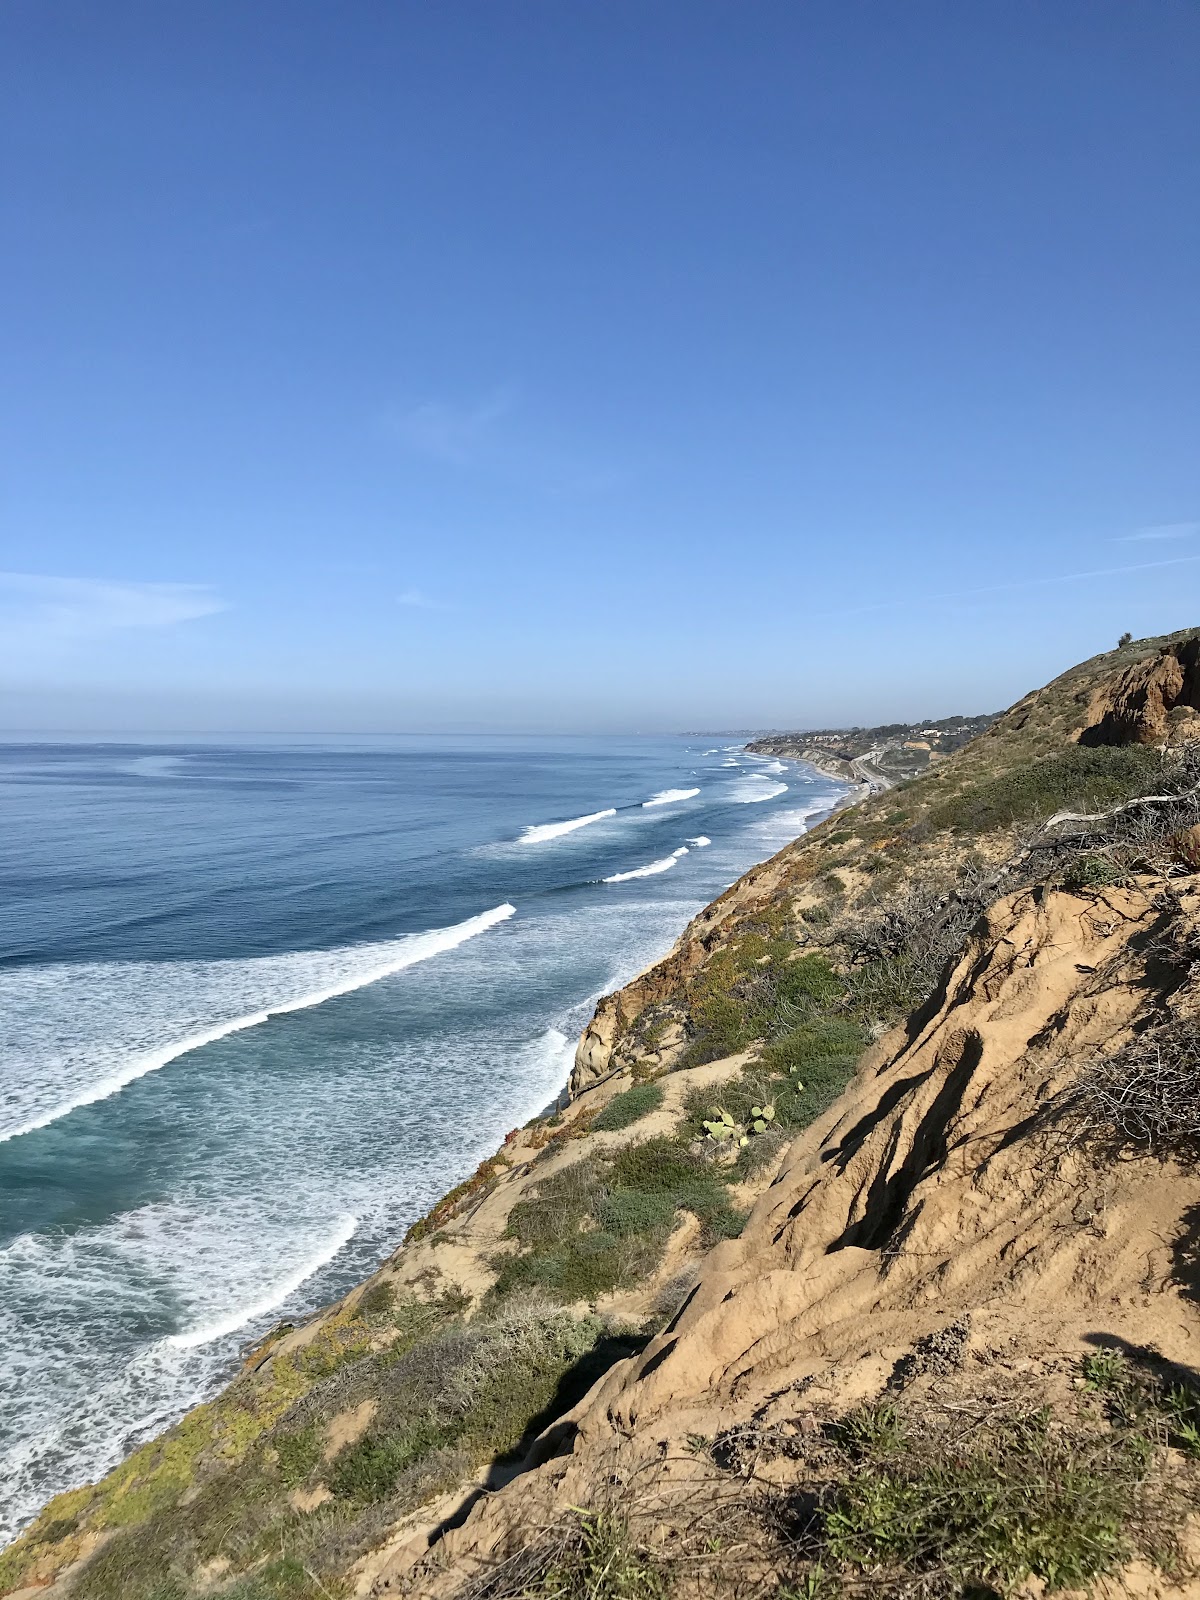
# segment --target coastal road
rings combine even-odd
[[[850,766],[858,778],[869,785],[871,794],[882,792],[894,787],[893,781],[884,776],[875,765],[889,747],[885,746],[870,750],[860,757],[851,758]]]

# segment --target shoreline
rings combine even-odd
[[[201,1388],[195,1390],[175,1420],[216,1399],[238,1375],[248,1354],[273,1340],[283,1325],[299,1329],[316,1327],[329,1315],[332,1307],[344,1302],[402,1249],[406,1230],[421,1219],[419,1213],[400,1218],[391,1230],[378,1236],[377,1254],[349,1264],[345,1278],[339,1272],[336,1283],[318,1286],[310,1299],[308,1290],[301,1290],[295,1311],[274,1313],[270,1326],[251,1326],[236,1333],[236,1350],[209,1373]],[[535,1121],[561,1114],[571,1102],[573,1073],[581,1042],[609,995],[593,993],[590,1003],[578,1007],[573,1034],[556,1063],[557,1081],[533,1111]],[[801,758],[788,758],[790,764],[800,764],[837,787],[820,799],[825,809],[810,819],[800,833],[787,828],[787,838],[776,844],[769,837],[756,840],[754,859],[743,866],[734,882],[739,884],[747,873],[757,872],[771,856],[791,846],[820,821],[858,797],[838,775],[822,772]],[[697,905],[694,913],[674,929],[663,929],[666,936],[630,976],[619,976],[615,994],[635,985],[667,962],[697,916],[703,918],[728,889],[719,889],[719,877],[708,890],[709,899]],[[434,1208],[445,1201],[446,1192],[472,1184],[472,1171],[469,1167],[444,1175],[432,1204]],[[477,1146],[478,1166],[489,1167],[506,1149],[503,1136],[510,1123],[506,1121],[496,1130],[494,1142],[486,1147]],[[787,796],[781,796],[783,807],[732,806],[729,813],[737,817],[737,832],[743,820],[759,810],[786,809]],[[135,1444],[109,1465],[99,1467],[98,1480],[117,1467],[141,1446]],[[522,1108],[519,1097],[510,1108],[509,1119],[524,1122],[532,1108]],[[80,1481],[74,1478],[62,1492],[69,1493],[80,1487]]]

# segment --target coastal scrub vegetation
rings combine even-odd
[[[692,1034],[679,1066],[690,1067],[736,1054],[756,1043],[778,1043],[794,1030],[810,1030],[829,1017],[846,994],[846,985],[822,954],[800,955],[794,940],[781,933],[750,932],[715,953],[688,986],[687,999]]]
[[[230,1593],[243,1600],[306,1600],[344,1594],[344,1572],[400,1515],[468,1477],[477,1465],[519,1455],[531,1437],[582,1394],[608,1363],[638,1346],[611,1335],[597,1317],[578,1318],[541,1297],[524,1293],[487,1308],[468,1322],[456,1296],[431,1303],[405,1299],[378,1306],[372,1321],[351,1318],[369,1338],[344,1345],[344,1357],[265,1425],[239,1460],[201,1470],[195,1458],[156,1504],[139,1491],[137,1521],[125,1513],[108,1521],[115,1533],[81,1571],[71,1592],[80,1600],[182,1600],[206,1587],[195,1576],[216,1562],[225,1576],[247,1575]],[[259,1397],[244,1383],[213,1404],[222,1409],[252,1408]],[[338,1448],[335,1418],[368,1417],[365,1428]],[[172,1435],[187,1436],[190,1417]]]
[[[705,1122],[716,1113],[727,1112],[739,1126],[752,1126],[754,1107],[769,1106],[773,1113],[768,1130],[751,1139],[737,1152],[734,1176],[749,1176],[774,1159],[795,1134],[811,1124],[836,1100],[851,1076],[864,1041],[860,1026],[851,1019],[830,1019],[823,1023],[794,1029],[766,1048],[759,1060],[717,1086],[691,1089],[685,1098],[686,1130],[694,1138],[703,1138]]]
[[[1149,1408],[1134,1422],[1126,1417],[1103,1421],[1080,1407],[1068,1418],[1049,1408],[974,1406],[969,1432],[963,1414],[940,1415],[932,1408],[905,1414],[887,1402],[851,1415],[833,1429],[838,1476],[804,1531],[823,1570],[856,1588],[868,1580],[873,1593],[904,1593],[916,1584],[929,1594],[1007,1593],[1029,1578],[1041,1579],[1046,1589],[1080,1589],[1139,1554],[1160,1566],[1178,1569],[1177,1521],[1182,1502],[1163,1469],[1168,1427],[1164,1413]]]
[[[981,834],[1044,817],[1063,809],[1092,812],[1147,792],[1163,763],[1158,750],[1138,745],[1089,747],[1069,744],[1064,750],[963,786],[934,805],[929,816],[934,825],[964,833]]]
[[[513,1205],[505,1235],[519,1247],[516,1254],[498,1255],[493,1262],[499,1273],[488,1300],[502,1300],[518,1288],[535,1288],[563,1303],[593,1301],[618,1289],[633,1287],[655,1271],[680,1212],[688,1212],[699,1221],[701,1242],[708,1244],[739,1233],[745,1216],[731,1202],[726,1175],[694,1150],[686,1139],[671,1134],[632,1144],[613,1154],[597,1153],[577,1161],[540,1181],[534,1194]]]

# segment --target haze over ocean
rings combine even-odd
[[[801,764],[770,761],[692,738],[462,739],[0,746],[0,1536],[9,1536],[52,1492],[95,1476],[216,1386],[247,1339],[346,1290],[399,1241],[407,1225],[560,1090],[592,1003],[662,952],[702,904],[833,806],[841,789]]]

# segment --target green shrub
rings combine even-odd
[[[536,1193],[518,1202],[511,1208],[504,1236],[517,1240],[523,1247],[532,1248],[556,1245],[579,1226],[585,1217],[592,1213],[605,1193],[607,1168],[601,1157],[588,1157],[572,1163],[539,1182]]]
[[[321,1458],[322,1442],[320,1431],[314,1423],[294,1432],[278,1434],[275,1439],[275,1448],[279,1458],[279,1471],[282,1482],[289,1488],[294,1488],[304,1482]]]
[[[403,1469],[451,1440],[456,1430],[423,1416],[415,1419],[412,1425],[391,1436],[381,1437],[372,1432],[339,1453],[327,1478],[328,1487],[336,1497],[364,1505],[386,1499],[392,1494],[396,1480]]]
[[[330,1586],[330,1580],[319,1581],[297,1556],[285,1556],[269,1562],[249,1579],[222,1591],[222,1600],[332,1600],[333,1596],[347,1593],[343,1585]],[[147,1600],[157,1600],[152,1594]]]
[[[762,1059],[764,1065],[779,1072],[799,1074],[806,1081],[822,1073],[826,1063],[856,1061],[866,1044],[866,1039],[860,1024],[852,1018],[832,1017],[801,1023],[775,1038],[765,1048]]]
[[[1110,1418],[1120,1429],[1138,1429],[1150,1436],[1165,1437],[1169,1443],[1194,1460],[1200,1460],[1200,1387],[1135,1364],[1120,1351],[1105,1348],[1086,1354],[1080,1362],[1080,1371],[1086,1390],[1103,1396]]]
[[[1105,853],[1095,853],[1078,857],[1070,863],[1063,876],[1063,886],[1070,890],[1082,890],[1095,887],[1103,887],[1121,882],[1125,875],[1120,865]]]
[[[375,1319],[387,1316],[396,1304],[397,1293],[394,1285],[385,1281],[381,1281],[372,1285],[360,1298],[357,1309],[361,1316],[368,1319]]]
[[[1114,747],[1072,746],[1009,771],[984,778],[946,798],[930,815],[934,825],[971,833],[984,833],[1047,816],[1062,809],[1086,812],[1103,809],[1151,790],[1163,764],[1157,751],[1141,746]]]
[[[692,1037],[681,1063],[688,1067],[738,1053],[756,1041],[767,1039],[795,1024],[802,1017],[826,1010],[839,1003],[846,986],[823,955],[812,953],[797,957],[797,946],[788,938],[751,934],[716,952],[690,983],[688,995]]]
[[[719,1086],[692,1089],[685,1098],[686,1134],[695,1140],[703,1137],[704,1123],[717,1108],[727,1110],[737,1124],[750,1125],[754,1106],[768,1104],[774,1107],[773,1127],[766,1141],[752,1137],[738,1158],[738,1173],[752,1173],[778,1154],[785,1137],[808,1127],[834,1103],[852,1077],[867,1037],[855,1019],[836,1016],[805,1021],[765,1047],[759,1060]]]
[[[631,1189],[617,1189],[609,1194],[600,1207],[599,1220],[602,1228],[619,1238],[641,1235],[653,1236],[663,1229],[669,1230],[674,1220],[676,1208],[672,1194],[648,1193]]]
[[[661,1086],[653,1082],[647,1082],[633,1087],[614,1097],[600,1112],[591,1124],[593,1131],[612,1132],[623,1130],[662,1105],[663,1093]]]
[[[488,1296],[495,1303],[519,1290],[535,1288],[563,1303],[589,1302],[638,1282],[654,1271],[680,1211],[691,1212],[700,1222],[705,1243],[738,1235],[745,1216],[731,1205],[726,1182],[678,1138],[661,1136],[636,1143],[616,1152],[588,1157],[556,1173],[512,1209],[505,1233],[523,1247],[519,1254],[494,1257],[498,1277]]]

